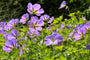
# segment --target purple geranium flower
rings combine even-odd
[[[10,32],[7,37],[8,40],[16,39],[17,37],[18,35],[19,37],[19,34],[17,30],[15,29],[13,29],[11,34]]]
[[[39,20],[38,17],[34,16],[32,18],[31,16],[31,21],[27,24],[29,24],[29,29],[32,30],[34,29],[40,31],[42,30],[42,26],[44,25],[44,21],[43,20]]]
[[[46,46],[52,45],[56,45],[57,44],[63,40],[63,37],[57,33],[54,32],[50,35],[45,37],[45,40],[47,41],[44,42]]]
[[[41,16],[40,19],[40,20],[44,20],[45,21],[49,19],[50,17],[49,15],[45,14]],[[52,19],[53,18],[51,18],[51,19]]]
[[[7,25],[5,25],[4,28],[4,30],[8,31],[9,29]]]
[[[60,8],[64,8],[66,5],[66,1],[63,1],[60,6]]]
[[[17,23],[18,25],[18,19],[13,19],[8,22],[6,28],[7,26],[9,30],[13,28]]]
[[[42,10],[40,4],[36,4],[32,5],[32,3],[28,3],[27,7],[28,7],[27,11],[31,14],[37,14],[35,15],[39,16],[44,13],[44,12],[43,8]]]
[[[14,36],[19,36],[20,35],[16,29],[13,29],[12,32]]]
[[[11,39],[13,40],[7,40],[7,42],[5,42],[5,47],[4,45],[3,50],[7,52],[11,52],[14,47],[17,48],[17,44],[16,39]]]
[[[88,46],[84,49],[90,49],[90,45],[86,45]]]
[[[29,14],[27,12],[25,15],[24,13],[20,20],[21,23],[24,24],[25,24],[28,19],[29,21]]]
[[[38,31],[34,29],[30,28],[30,31],[26,32],[30,35],[30,38],[32,38],[36,36],[39,36],[40,35]]]

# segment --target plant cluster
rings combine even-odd
[[[58,59],[56,60],[63,59],[61,60],[70,59],[77,59],[82,58],[84,56],[87,57],[89,57],[88,50],[85,51],[85,54],[83,51],[86,49],[90,49],[89,40],[88,40],[90,33],[89,35],[90,29],[90,21],[86,21],[86,18],[84,17],[79,17],[79,21],[76,17],[74,13],[70,13],[69,16],[72,18],[64,21],[62,21],[62,17],[64,16],[60,16],[59,18],[50,17],[50,16],[46,14],[42,15],[44,12],[44,11],[40,4],[36,4],[28,3],[27,8],[28,13],[23,14],[20,20],[18,19],[13,19],[6,23],[7,22],[0,22],[0,38],[2,39],[0,43],[4,43],[0,47],[2,47],[1,51],[4,50],[2,55],[4,54],[8,56],[9,57],[4,57],[2,58],[11,59],[30,59],[32,60],[37,59],[52,59],[50,60]],[[63,1],[60,6],[60,9],[66,7],[66,1]],[[71,57],[72,53],[74,56],[74,54],[76,55],[74,58]],[[78,58],[76,57],[80,54],[81,56],[81,57],[79,56]],[[65,56],[67,56],[71,56],[68,58]],[[77,53],[80,52],[79,54],[76,54],[75,53]],[[83,58],[86,59],[90,59],[88,58]],[[82,56],[82,53],[84,55]],[[4,52],[6,51],[7,53]],[[2,37],[3,35],[3,39]],[[14,57],[16,58],[13,58]]]

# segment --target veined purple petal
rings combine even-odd
[[[3,50],[7,52],[11,52],[12,50],[8,47],[4,46],[6,47],[3,47]]]
[[[6,22],[0,22],[0,26],[5,26],[6,24]]]
[[[56,40],[51,44],[54,45],[55,45],[59,43],[59,42],[60,41]]]
[[[23,25],[24,24],[26,23],[25,19],[20,19],[20,21]]]
[[[41,9],[37,11],[36,14],[38,16],[39,16],[45,12],[43,11],[45,10]]]
[[[14,36],[19,36],[19,34],[17,30],[15,29],[13,29],[12,32]]]
[[[11,23],[13,22],[9,22],[8,21],[7,26],[6,28],[9,30],[11,30],[13,28],[14,24]],[[7,27],[8,27],[9,28],[7,28]]]
[[[41,8],[40,4],[34,4],[33,7],[34,11],[39,10]]]
[[[55,39],[59,42],[63,40],[63,37],[62,36],[58,34],[58,35],[55,36]]]
[[[18,25],[18,19],[14,19],[16,25],[17,23]]]
[[[13,24],[18,24],[18,19],[14,19],[10,20],[10,23]]]
[[[47,36],[44,38],[46,41],[45,43],[44,41],[45,45],[49,46],[50,45],[55,45],[62,41],[63,39],[63,37],[57,33],[53,32],[51,35]]]
[[[4,30],[8,31],[9,29],[9,28],[6,24],[4,27]]]
[[[23,18],[28,20],[29,18],[29,14],[27,13],[25,14],[23,14],[22,18],[23,20]]]
[[[44,40],[48,40],[52,38],[52,36],[50,34],[48,37],[47,35],[44,39]]]
[[[37,27],[36,30],[41,31],[42,29],[42,27]]]
[[[8,40],[16,39],[15,38],[13,33],[9,33],[7,37]]]
[[[47,46],[51,45],[53,43],[50,41],[46,41],[43,43]]]
[[[31,4],[33,3],[28,3],[27,8],[28,6],[28,9],[32,10],[33,5]]]
[[[35,26],[36,22],[37,24],[38,18],[37,16],[33,16],[32,18],[31,16],[31,24],[32,22]]]
[[[21,23],[25,24],[26,22],[29,18],[29,14],[27,12],[25,15],[24,13],[20,20]]]
[[[13,45],[17,48],[18,47],[17,42],[17,40],[15,39],[10,40],[12,41]]]
[[[30,9],[27,9],[27,11],[31,14],[33,14],[33,11],[32,13]]]
[[[38,26],[43,26],[44,25],[44,21],[42,20],[38,20],[37,25]]]
[[[45,14],[41,16],[40,19],[41,20],[45,20],[49,19],[50,16],[46,14]]]
[[[35,29],[33,28],[29,28],[30,32],[33,33],[35,32]]]
[[[5,42],[5,46],[9,47],[13,47],[13,45],[12,41],[8,40],[9,41]]]

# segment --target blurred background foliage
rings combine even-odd
[[[90,0],[66,0],[67,6],[70,8],[68,9],[63,8],[61,9],[57,9],[59,8],[61,3],[63,0],[0,0],[0,21],[8,21],[12,19],[13,18],[19,18],[25,13],[27,13],[27,5],[30,1],[32,4],[38,3],[41,4],[42,8],[45,10],[45,14],[47,14],[51,16],[54,16],[55,18],[61,16],[59,15],[63,15],[64,18],[69,18],[68,15],[70,13],[79,11],[84,13],[81,13],[88,18],[86,19],[90,19],[89,15],[90,17],[90,6],[89,8],[90,4]]]

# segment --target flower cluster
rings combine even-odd
[[[50,19],[50,16],[46,14],[41,16],[42,13],[43,15],[44,11],[41,7],[40,4],[36,4],[32,5],[32,3],[28,3],[27,7],[27,11],[30,13],[26,13],[22,15],[20,21],[18,20],[20,19],[12,19],[8,22],[7,23],[5,22],[0,22],[0,34],[3,34],[4,36],[5,41],[6,39],[5,46],[3,48],[4,51],[9,52],[10,52],[15,48],[19,47],[20,51],[20,57],[23,52],[23,45],[25,48],[26,44],[22,44],[21,41],[24,40],[28,41],[28,38],[32,38],[33,40],[33,38],[37,39],[34,37],[39,36],[40,36],[40,30],[41,32],[45,23],[46,20],[48,22],[45,24],[49,24],[53,22],[54,18],[53,15]],[[17,26],[18,28],[20,24],[18,23],[22,23],[23,27],[22,25],[22,27],[20,27],[20,29],[25,28],[23,26],[26,25],[27,25],[28,29],[27,29],[24,31],[20,30],[16,30],[17,28]],[[53,44],[57,44],[63,39],[60,39],[59,36],[62,38],[62,36],[57,33],[56,32],[57,35],[55,39],[56,40],[58,41]],[[21,36],[18,32],[18,31],[24,33],[25,34],[25,38],[21,33]],[[37,16],[35,16],[31,15],[33,14]],[[12,33],[7,33],[7,32],[11,32]],[[39,15],[40,17],[41,18],[38,17]],[[54,34],[55,36],[55,33]],[[60,40],[57,40],[58,39]]]
[[[5,36],[3,37],[5,40],[5,46],[3,48],[4,51],[8,52],[12,52],[14,48],[17,48],[17,46],[20,50],[20,56],[24,53],[23,51],[24,49],[29,50],[28,48],[23,48],[27,46],[28,45],[24,42],[28,42],[28,40],[38,40],[40,36],[41,37],[44,39],[44,44],[47,46],[54,45],[62,45],[62,43],[60,42],[65,41],[62,39],[64,39],[63,35],[60,33],[57,32],[63,29],[70,28],[74,27],[72,25],[68,25],[66,26],[62,23],[59,24],[60,28],[57,28],[59,29],[52,31],[54,30],[50,30],[53,28],[49,25],[54,22],[54,18],[53,16],[51,17],[48,15],[46,14],[42,15],[40,15],[44,13],[44,11],[41,7],[40,4],[36,4],[32,5],[32,3],[28,3],[27,8],[28,13],[23,14],[21,17],[20,22],[19,19],[12,19],[8,22],[7,23],[3,22],[0,22],[0,34],[2,34]],[[83,36],[84,38],[87,31],[88,30],[90,29],[90,21],[86,22],[88,23],[82,24],[78,24],[68,36],[69,39],[73,39],[75,42],[75,40],[79,40],[83,38]],[[47,33],[45,31],[46,28],[49,32],[49,29],[52,34],[48,36],[47,36],[44,38],[41,36],[42,31],[43,32]],[[60,8],[62,8],[66,6],[66,1],[63,1],[61,4]],[[90,48],[89,44],[86,49],[90,49]],[[84,20],[85,20],[84,16],[83,19]],[[34,13],[34,17],[33,15]],[[45,29],[43,29],[44,27]],[[20,28],[17,28],[18,27]]]
[[[7,40],[9,41],[5,42],[5,47],[4,45],[3,50],[5,50],[7,52],[11,52],[14,47],[17,47],[16,39],[11,39],[13,40]]]
[[[47,21],[49,21],[46,23],[51,23],[54,19],[53,15],[50,19],[50,16],[46,14],[42,15],[40,18],[40,20]]]
[[[73,31],[69,34],[69,38],[74,38],[74,40],[79,40],[82,39],[83,37],[85,37],[86,32],[88,29],[90,29],[90,26],[89,25],[90,25],[90,21],[88,21],[87,23],[84,24],[77,25],[77,27],[75,29],[73,29]],[[75,30],[76,30],[76,33]],[[74,36],[73,35],[74,35]],[[72,36],[73,36],[73,37]]]
[[[16,28],[15,27],[18,23],[18,19],[14,19],[10,20],[9,22],[6,22],[8,23],[4,25],[4,30],[8,31],[12,29],[12,28]]]
[[[17,46],[17,39],[19,38],[16,38],[20,35],[19,34],[16,29],[13,29],[11,33],[10,33],[6,36],[7,40],[5,43],[5,47],[4,45],[3,50],[8,51],[6,52],[11,52],[14,47],[17,48],[18,44]]]

